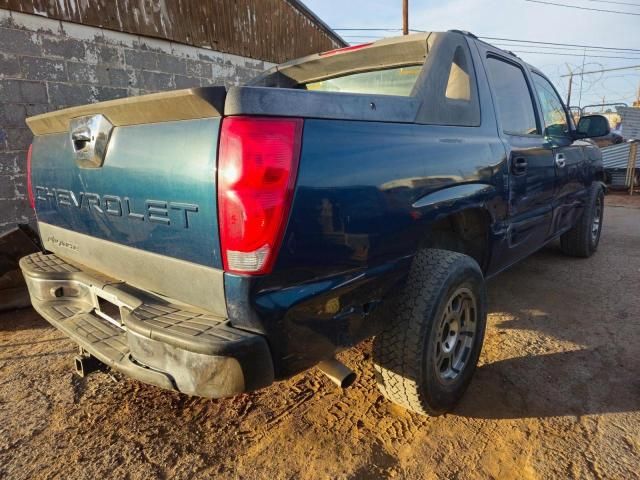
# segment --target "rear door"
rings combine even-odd
[[[545,140],[553,152],[555,163],[556,180],[552,229],[554,235],[571,228],[576,218],[580,211],[585,194],[585,153],[580,141],[574,141],[571,134],[572,126],[570,117],[560,97],[550,81],[534,69],[532,73],[533,83],[536,91],[542,114]]]
[[[508,230],[509,250],[504,264],[510,264],[540,248],[550,235],[555,184],[555,164],[552,151],[542,134],[530,81],[527,71],[515,58],[509,58],[487,49],[485,53],[485,66],[492,93],[498,121],[498,131],[507,151],[509,171],[509,195],[508,202],[509,224]]]

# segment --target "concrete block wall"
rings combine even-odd
[[[26,117],[66,107],[158,91],[210,85],[232,85],[245,82],[273,64],[258,60],[170,42],[49,19],[0,9],[0,234],[19,223],[33,222],[34,216],[28,205],[26,174],[26,151],[33,138],[25,123]]]

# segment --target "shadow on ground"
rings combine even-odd
[[[528,341],[522,355],[494,361],[489,358],[477,370],[469,390],[455,411],[456,416],[493,419],[574,416],[640,411],[640,377],[629,373],[640,371],[640,357],[636,351],[640,328],[640,319],[627,313],[638,307],[638,294],[631,292],[625,296],[621,290],[634,284],[634,272],[597,255],[589,259],[576,259],[564,257],[557,244],[553,244],[489,282],[489,305],[495,319],[491,324],[489,348],[511,350],[514,337],[532,332],[537,335]],[[610,269],[609,273],[616,281],[604,285],[599,269]],[[594,265],[592,271],[584,268],[590,264]],[[636,287],[640,275],[635,275]]]

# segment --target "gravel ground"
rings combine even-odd
[[[54,478],[72,479],[241,478],[469,478],[530,479],[640,478],[640,196],[635,201],[608,196],[604,232],[598,253],[588,261],[563,257],[554,244],[489,282],[490,316],[481,363],[465,398],[452,414],[436,418],[419,417],[385,401],[376,389],[370,362],[370,341],[340,356],[360,375],[354,387],[342,392],[315,370],[255,393],[215,402],[167,392],[107,373],[96,373],[83,380],[70,373],[75,346],[29,309],[0,315],[0,477],[15,479]]]

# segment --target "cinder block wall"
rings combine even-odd
[[[64,22],[0,9],[0,235],[18,223],[33,222],[34,216],[28,205],[26,184],[26,153],[32,137],[25,123],[26,117],[66,107],[159,91],[217,84],[233,85],[245,82],[273,64],[266,62],[165,41]]]

